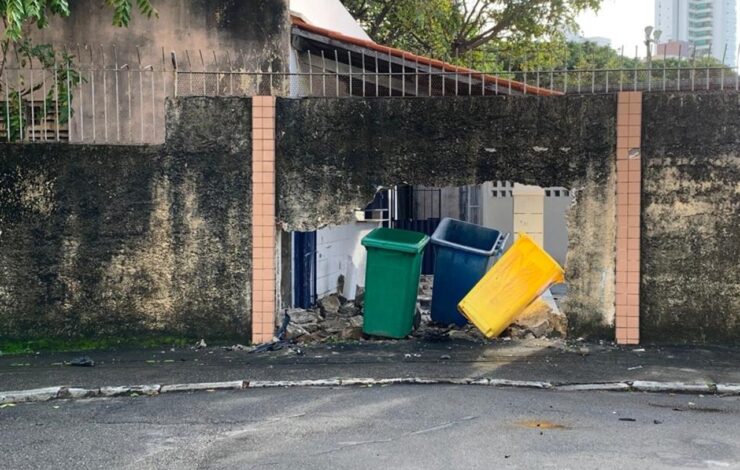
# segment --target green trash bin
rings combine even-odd
[[[367,250],[363,332],[370,335],[396,338],[402,338],[408,335],[412,330],[417,298],[423,251],[429,240],[427,235],[416,232],[379,227],[375,229],[362,239],[362,244]]]

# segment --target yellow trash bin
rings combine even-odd
[[[525,308],[538,298],[553,284],[564,281],[564,271],[557,262],[526,234],[521,233],[513,244],[493,266],[491,270],[480,280],[458,305],[459,311],[466,317],[488,338],[496,337],[507,328]]]

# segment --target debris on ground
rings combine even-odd
[[[335,340],[352,341],[361,341],[368,338],[363,334],[363,324],[364,290],[358,286],[355,299],[348,299],[338,294],[330,294],[319,299],[315,307],[308,309],[293,308],[284,311],[291,318],[286,328],[286,339],[292,342],[301,343],[323,342]],[[567,319],[558,307],[552,295],[547,291],[544,295],[533,303],[499,338],[505,341],[510,339],[563,338],[567,335]],[[434,283],[434,275],[420,275],[416,309],[415,328],[410,337],[430,342],[439,342],[455,340],[477,343],[489,341],[474,325],[469,324],[462,326],[434,324],[431,319],[431,302]],[[590,352],[586,349],[578,352],[585,355]]]
[[[195,349],[203,349],[207,347],[207,344],[204,339],[202,339],[195,344]]]
[[[236,345],[228,346],[224,346],[223,349],[225,351],[250,351],[254,348],[239,344],[234,344]]]
[[[95,361],[87,356],[82,356],[73,359],[65,364],[70,366],[81,367],[95,367]]]
[[[298,355],[303,355],[304,351],[294,344],[288,337],[288,331],[291,320],[291,315],[285,310],[282,320],[281,325],[272,341],[267,343],[262,344],[252,348],[249,352],[252,353],[260,353],[280,350],[286,348],[290,351]]]
[[[520,339],[530,337],[536,338],[547,337],[565,337],[567,334],[567,317],[561,312],[552,296],[548,290],[525,309],[523,313],[516,318],[514,322],[508,329],[509,336]]]
[[[354,340],[364,339],[362,329],[364,321],[362,314],[362,293],[354,301],[348,300],[337,294],[332,294],[319,299],[317,308],[309,309],[289,309],[286,313],[291,319],[286,328],[287,339],[301,342],[319,342],[331,339]]]

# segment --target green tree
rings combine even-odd
[[[473,63],[489,59],[490,51],[504,46],[509,47],[541,41],[556,41],[563,38],[565,31],[577,29],[576,16],[585,9],[598,9],[602,0],[342,0],[343,4],[364,27],[374,41],[460,63]]]
[[[34,45],[28,37],[30,28],[44,29],[47,25],[51,16],[68,17],[70,13],[68,0],[0,0],[0,13],[2,17],[3,33],[0,39],[0,78],[4,75],[7,64],[12,55],[17,58],[19,70],[35,60],[45,69],[51,70],[53,83],[45,98],[48,104],[45,108],[51,111],[53,102],[58,108],[58,118],[60,123],[66,123],[73,112],[71,108],[72,88],[84,80],[74,67],[74,56],[64,52],[59,53],[49,44]],[[30,82],[20,71],[16,81],[11,85],[8,80],[0,80],[0,90],[7,99],[3,112],[6,130],[11,140],[23,140],[26,127],[25,104],[32,94],[40,89],[42,83]],[[148,18],[157,17],[158,13],[150,0],[103,0],[113,11],[112,24],[121,28],[129,25],[134,4],[141,14]]]

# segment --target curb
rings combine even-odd
[[[643,392],[659,393],[735,395],[740,396],[740,384],[721,384],[647,381],[631,381],[600,383],[555,383],[540,381],[527,381],[485,378],[388,378],[382,379],[362,378],[266,381],[240,381],[189,383],[165,385],[153,384],[126,386],[108,386],[97,388],[86,388],[58,386],[26,390],[0,392],[0,405],[33,402],[41,402],[59,399],[79,399],[99,397],[138,396],[151,396],[168,393],[269,388],[331,387],[349,387],[401,385],[461,385],[488,386],[498,388],[519,388],[548,390],[565,392],[584,391]]]

